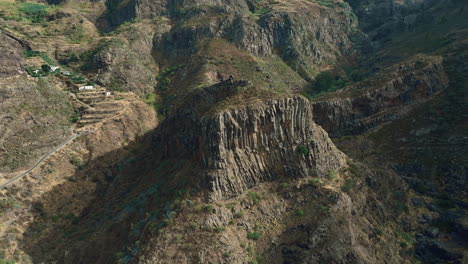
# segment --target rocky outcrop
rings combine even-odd
[[[97,73],[95,78],[96,82],[111,89],[135,92],[140,95],[153,91],[156,84],[156,77],[157,67],[152,57],[152,35],[147,33],[153,31],[144,26],[140,28],[133,26],[133,29],[125,32],[118,37],[104,44],[95,54],[89,63]]]
[[[361,1],[357,0],[345,0],[352,6],[354,11],[359,18],[361,27],[373,40],[379,40],[383,39],[392,33],[413,30],[417,25],[436,23],[440,22],[443,18],[438,15],[452,9],[457,5],[462,5],[461,2],[446,0],[427,0],[409,1],[387,0],[380,1],[372,0]]]
[[[448,79],[443,67],[441,58],[431,58],[428,62],[425,58],[420,58],[385,70],[376,77],[364,82],[348,88],[335,94],[329,99],[317,99],[313,104],[314,121],[321,126],[333,136],[353,135],[364,132],[385,122],[396,119],[405,114],[405,106],[410,106],[420,101],[428,98],[448,87]]]
[[[164,57],[163,59],[192,56],[206,39],[215,38],[223,38],[235,44],[240,48],[248,51],[257,56],[278,56],[305,78],[313,78],[315,72],[320,70],[319,65],[328,65],[338,61],[345,57],[353,54],[352,48],[351,35],[358,31],[357,20],[348,5],[344,2],[336,3],[331,7],[303,0],[296,0],[291,2],[277,3],[262,2],[260,7],[259,3],[243,0],[221,1],[213,1],[203,0],[175,2],[171,1],[125,1],[108,1],[109,12],[108,16],[112,23],[118,24],[134,18],[160,20],[162,16],[170,19],[172,29],[167,32],[156,33],[153,48]]]
[[[23,48],[20,42],[9,36],[1,31],[0,32],[0,78],[19,75],[24,75],[25,71],[23,65]]]
[[[352,54],[350,37],[357,29],[357,21],[353,16],[349,6],[343,3],[335,8],[328,8],[305,1],[298,1],[283,7],[274,5],[268,6],[269,13],[258,17],[254,15],[246,16],[250,11],[246,10],[242,13],[224,13],[219,9],[215,15],[208,13],[203,13],[198,17],[184,17],[170,32],[155,37],[154,48],[161,52],[175,56],[182,54],[191,55],[198,49],[201,42],[208,38],[223,38],[258,56],[268,56],[279,55],[282,59],[302,76],[306,78],[313,78],[312,68],[318,70],[317,65],[326,64],[338,61],[341,57]]]
[[[213,201],[237,196],[259,183],[284,177],[324,176],[329,170],[341,168],[345,162],[345,156],[333,144],[324,130],[314,123],[310,103],[303,97],[283,98],[226,110],[201,118],[190,109],[181,110],[172,117],[165,120],[165,125],[155,139],[156,144],[165,150],[161,158],[187,158],[199,162]]]

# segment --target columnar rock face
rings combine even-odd
[[[333,136],[337,136],[355,134],[359,134],[379,125],[386,121],[393,120],[405,113],[405,106],[409,106],[413,105],[419,101],[426,99],[448,87],[448,79],[443,67],[441,58],[431,58],[430,62],[425,62],[418,60],[403,64],[386,70],[383,76],[386,76],[383,81],[377,78],[367,83],[361,84],[365,89],[359,90],[360,87],[352,87],[338,93],[333,99],[323,100],[319,100],[313,104],[314,121],[319,124]]]
[[[261,182],[286,177],[324,176],[330,169],[340,169],[345,163],[345,155],[336,148],[324,130],[313,122],[311,107],[310,103],[303,97],[294,97],[271,100],[257,104],[225,110],[210,116],[201,118],[188,112],[180,112],[172,118],[168,119],[163,134],[159,134],[156,140],[166,150],[165,158],[173,158],[183,155],[193,160],[201,161],[202,169],[206,176],[212,199],[217,200],[234,197]]]

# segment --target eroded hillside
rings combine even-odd
[[[91,131],[47,158],[40,166],[18,181],[0,190],[0,240],[2,260],[27,263],[457,263],[467,262],[466,139],[466,92],[468,37],[468,8],[462,0],[422,1],[261,0],[195,1],[138,0],[18,2],[7,0],[0,3],[0,116],[1,184],[28,168],[40,157],[80,131]]]

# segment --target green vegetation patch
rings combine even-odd
[[[48,6],[41,4],[25,2],[21,3],[17,6],[17,10],[28,19],[32,22],[35,23],[39,23],[44,22],[46,17],[48,13]]]
[[[304,210],[300,209],[296,209],[298,210],[294,210],[296,211],[294,212],[296,216],[304,216],[305,214]]]
[[[248,232],[247,234],[247,238],[253,240],[259,240],[261,236],[261,234],[259,232],[255,231],[253,232]]]
[[[299,145],[296,150],[298,153],[303,155],[306,156],[309,154],[309,150],[307,146],[303,145]]]
[[[341,189],[343,190],[341,191],[348,193],[356,186],[356,181],[357,183],[356,179],[352,178],[348,178],[350,179],[346,179],[346,180]]]
[[[170,84],[172,76],[179,70],[185,66],[186,65],[180,64],[165,69],[159,72],[158,76],[156,78],[158,82],[156,89],[162,91],[167,90]]]
[[[270,10],[266,5],[266,1],[262,0],[258,0],[253,2],[253,6],[252,15],[257,16],[255,17],[260,17],[271,12],[271,8]]]
[[[252,201],[253,201],[254,204],[258,204],[262,198],[260,194],[256,192],[248,192],[248,198]]]

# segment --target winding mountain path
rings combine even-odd
[[[94,134],[94,132],[92,131],[85,131],[75,135],[60,145],[49,153],[44,156],[34,165],[26,171],[15,177],[9,181],[1,185],[0,184],[0,189],[2,189],[10,184],[15,182],[25,176],[40,165],[42,162],[55,153],[61,149],[70,142],[79,137],[85,135],[90,134]]]

